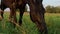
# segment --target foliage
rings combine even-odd
[[[47,7],[45,8],[47,13],[60,13],[60,6],[56,6],[56,7],[48,5],[49,6],[45,6]]]

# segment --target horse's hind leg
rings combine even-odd
[[[20,7],[20,14],[19,21],[19,25],[23,24],[22,23],[22,20],[25,9],[25,5],[22,5],[21,9]]]

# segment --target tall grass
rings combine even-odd
[[[17,26],[14,28],[13,24],[8,21],[9,13],[4,13],[4,18],[1,22],[0,20],[0,34],[38,34],[39,32],[37,27],[35,23],[32,22],[30,18],[29,13],[24,13],[23,18],[22,22],[23,20],[22,26],[17,27]],[[48,29],[48,33],[51,34],[60,34],[60,14],[55,14],[51,13],[53,14],[47,13],[45,15],[45,19]],[[17,19],[19,19],[19,14],[17,12]]]

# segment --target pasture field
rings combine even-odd
[[[11,24],[8,20],[9,14],[10,13],[6,12],[4,14],[4,18],[1,22],[0,20],[0,34],[39,34],[38,28],[37,28],[36,24],[31,21],[30,18],[29,13],[27,13],[25,12],[23,16],[23,21],[22,26],[16,26],[14,29],[12,22]],[[46,13],[45,15],[45,19],[48,29],[48,34],[60,34],[60,14],[59,13],[53,14],[55,13]],[[18,16],[19,18],[19,14],[17,12],[17,19],[19,19]]]

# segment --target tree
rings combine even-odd
[[[60,6],[55,7],[53,6],[52,6],[49,5],[45,8],[47,13],[60,13]]]

